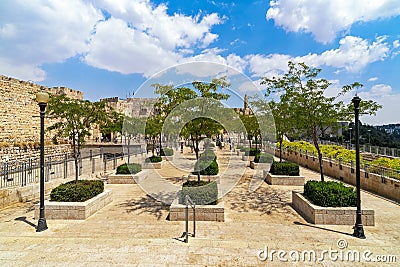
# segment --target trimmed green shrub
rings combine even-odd
[[[255,155],[254,162],[257,163],[272,163],[273,161],[274,156],[272,154],[264,153],[258,153]]]
[[[244,154],[247,156],[256,156],[256,154],[260,153],[260,150],[255,148],[254,148],[245,147],[241,149],[241,151],[246,153]]]
[[[104,191],[104,185],[103,181],[97,180],[78,180],[77,182],[73,181],[68,182],[60,185],[53,189],[50,194],[50,201],[65,202],[83,202],[96,196]]]
[[[304,187],[304,195],[311,201],[316,205],[324,207],[352,207],[356,206],[356,201],[357,197],[356,192],[353,188],[344,186],[342,183],[331,181],[321,182],[323,181],[307,181]]]
[[[199,170],[201,175],[217,175],[219,171],[218,163],[216,161],[216,157],[215,153],[211,150],[206,150],[201,154],[199,159],[196,163],[194,167],[194,172],[192,173],[196,174]]]
[[[188,181],[183,184],[182,189],[179,200],[179,204],[185,204],[185,195],[189,195],[190,197],[196,205],[207,205],[205,204],[213,205],[217,204],[218,196],[218,192],[217,183],[214,181],[210,182],[201,180],[199,184],[198,181]]]
[[[149,157],[145,159],[145,162],[150,163],[150,162],[153,163],[161,162],[162,161],[162,157],[160,156],[154,156],[156,155]]]
[[[201,161],[196,162],[193,174],[197,174],[198,171],[200,171],[200,174],[203,175],[217,175],[219,172],[219,168],[218,164],[215,160],[211,161],[205,161],[199,160]]]
[[[142,170],[141,167],[141,165],[136,163],[128,164],[125,163],[117,167],[116,172],[116,174],[136,174]]]
[[[274,161],[271,166],[270,172],[274,175],[284,175],[295,176],[299,176],[299,165],[295,163],[289,162],[278,162]]]
[[[175,153],[174,152],[172,148],[162,148],[160,152],[160,155],[163,156],[171,156]]]
[[[255,156],[260,153],[260,150],[255,148],[250,148],[249,155],[250,156]]]

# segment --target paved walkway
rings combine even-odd
[[[336,254],[326,255],[325,260],[321,262],[295,261],[286,254],[287,263],[278,260],[276,252],[273,259],[260,260],[257,256],[260,250],[281,250],[302,252],[306,250],[315,250],[317,254],[325,250],[340,250],[337,245],[338,239],[348,243],[347,248],[342,251],[355,250],[362,252],[368,250],[373,253],[371,257],[379,255],[395,255],[400,262],[400,209],[399,205],[365,192],[362,193],[363,206],[375,209],[376,226],[364,227],[367,239],[361,240],[351,236],[352,231],[351,226],[335,226],[313,225],[306,223],[291,207],[291,190],[300,187],[272,186],[263,183],[255,192],[249,192],[249,185],[254,171],[247,167],[241,180],[223,199],[225,203],[225,222],[197,222],[196,238],[190,238],[187,245],[180,238],[184,230],[184,222],[167,221],[168,207],[146,195],[138,185],[115,185],[107,184],[105,188],[113,190],[113,202],[84,221],[48,220],[49,229],[40,233],[35,232],[36,221],[33,217],[32,203],[19,204],[0,211],[0,266],[238,266],[355,266],[396,266],[396,264],[386,264],[359,262],[358,263],[335,260]],[[181,183],[184,172],[169,166],[159,172],[175,184]],[[228,163],[229,152],[217,150],[222,171]],[[302,168],[301,173],[309,179],[319,179],[319,174]],[[233,156],[228,164],[242,164],[239,157]]]

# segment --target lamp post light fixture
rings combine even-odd
[[[361,200],[360,183],[360,160],[359,137],[359,105],[361,101],[361,98],[356,95],[357,96],[353,97],[352,101],[354,105],[355,123],[354,127],[355,129],[355,138],[356,160],[356,183],[357,199],[356,222],[354,227],[354,231],[353,236],[357,237],[361,239],[365,239],[366,237],[365,238],[362,222]]]
[[[45,217],[44,202],[44,125],[45,109],[49,100],[49,94],[44,91],[39,91],[36,95],[36,100],[40,108],[40,211],[38,223],[36,230],[36,232],[40,232],[48,229]]]

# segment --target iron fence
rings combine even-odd
[[[19,186],[24,186],[35,183],[39,183],[40,175],[40,158],[31,158],[26,160],[17,160],[4,162],[0,162],[0,188],[14,187]],[[90,150],[89,152],[82,155],[78,158],[78,166],[79,175],[105,171],[116,168],[117,160],[126,157],[138,154],[138,151],[134,151],[128,155],[123,153],[115,154],[105,154],[100,150],[94,152]],[[60,154],[56,155],[45,157],[45,182],[49,181],[52,179],[66,178],[69,176],[75,175],[75,160],[73,156],[69,154]]]
[[[383,166],[376,165],[366,161],[362,161],[360,164],[360,168],[365,171],[366,175],[369,173],[374,173],[380,175],[383,179],[387,177],[391,178],[400,179],[400,170],[388,168]],[[329,161],[331,164],[334,163],[338,164],[340,166],[349,166],[353,171],[355,168],[355,162],[352,160],[344,160],[341,158],[323,157],[323,159]],[[311,157],[317,160],[318,156],[314,151],[310,152],[306,150],[302,150],[292,149],[283,148],[282,151],[286,153],[292,152],[296,153],[300,153],[306,157]]]

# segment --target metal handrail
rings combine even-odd
[[[185,227],[186,230],[184,234],[185,236],[185,243],[188,243],[189,231],[188,220],[189,222],[189,204],[193,210],[193,230],[192,237],[195,237],[195,233],[196,217],[196,209],[195,204],[191,199],[189,195],[187,195],[185,196],[186,212],[185,210],[186,216],[186,223]]]

